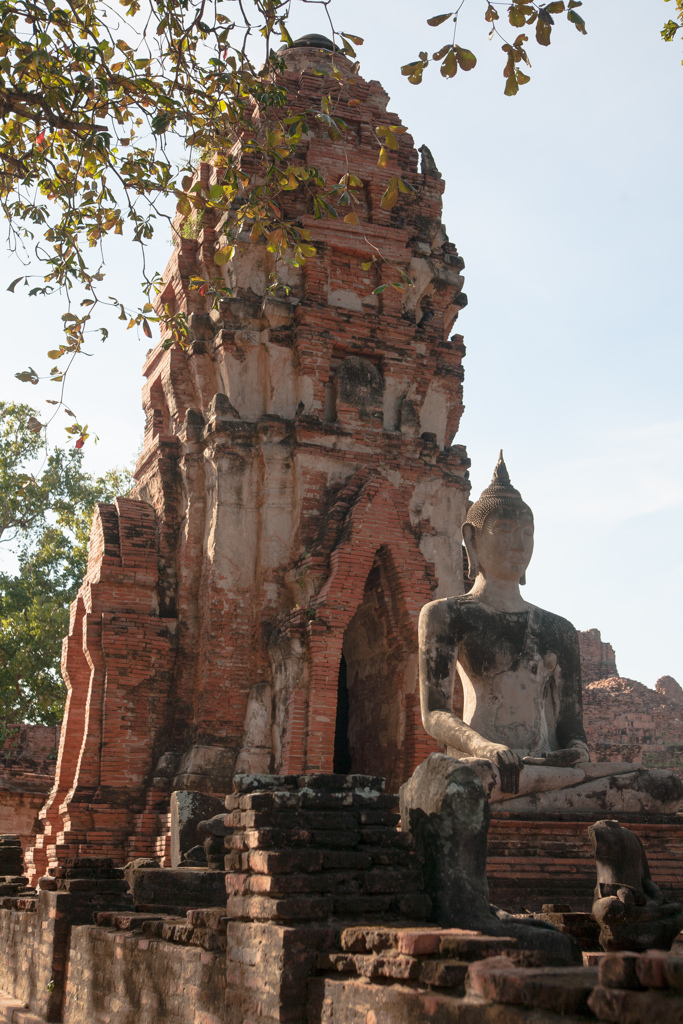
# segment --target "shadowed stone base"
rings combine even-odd
[[[432,919],[443,927],[455,927],[479,930],[488,935],[507,935],[517,938],[522,948],[543,950],[576,963],[581,963],[580,949],[575,940],[543,922],[522,921],[490,905],[486,875],[487,836],[490,817],[490,811],[482,783],[474,769],[444,754],[432,754],[416,770],[411,779],[400,789],[400,802],[403,830],[413,834],[418,853],[423,863],[426,891],[432,900]]]

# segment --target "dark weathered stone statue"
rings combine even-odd
[[[487,844],[490,810],[481,781],[471,766],[446,755],[436,753],[430,755],[416,770],[410,780],[400,788],[400,804],[403,830],[412,832],[424,872],[425,890],[431,899],[431,919],[443,927],[474,929],[486,935],[516,937],[522,948],[540,950],[564,963],[581,963],[581,949],[575,939],[556,930],[553,925],[526,917],[516,917],[490,904],[486,874]]]
[[[491,484],[470,508],[462,531],[474,585],[469,593],[428,603],[420,615],[420,690],[423,724],[428,733],[444,745],[449,755],[470,765],[480,777],[490,802],[506,801],[506,809],[524,811],[630,811],[670,813],[678,810],[683,800],[683,786],[677,776],[666,770],[645,771],[640,764],[591,764],[582,721],[581,676],[577,631],[569,621],[526,602],[519,591],[533,552],[534,522],[532,511],[511,483],[501,452]],[[453,693],[456,671],[464,690],[463,718],[453,713]]]
[[[670,950],[673,942],[683,926],[683,907],[678,902],[670,902],[652,880],[644,849],[640,840],[636,835],[613,820],[600,820],[586,830],[591,839],[596,860],[597,882],[592,910],[593,916],[600,926],[600,943],[606,951],[628,950],[638,952],[653,949]]]

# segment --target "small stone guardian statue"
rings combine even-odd
[[[683,926],[683,907],[679,903],[669,902],[652,879],[642,843],[636,835],[613,820],[600,820],[586,830],[592,843],[596,860],[597,878],[592,914],[600,926],[600,943],[606,952],[626,950],[641,952],[650,949],[670,950],[673,942]]]

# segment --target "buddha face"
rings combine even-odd
[[[479,570],[486,579],[497,579],[517,583],[524,575],[532,556],[534,539],[534,526],[532,517],[525,511],[516,512],[508,509],[498,509],[488,515],[481,529],[474,531],[473,539]]]

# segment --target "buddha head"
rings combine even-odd
[[[469,577],[474,580],[480,572],[484,577],[525,584],[525,572],[533,552],[534,523],[532,511],[512,485],[501,450],[491,483],[483,492],[480,497],[469,509],[462,531],[469,562]]]

